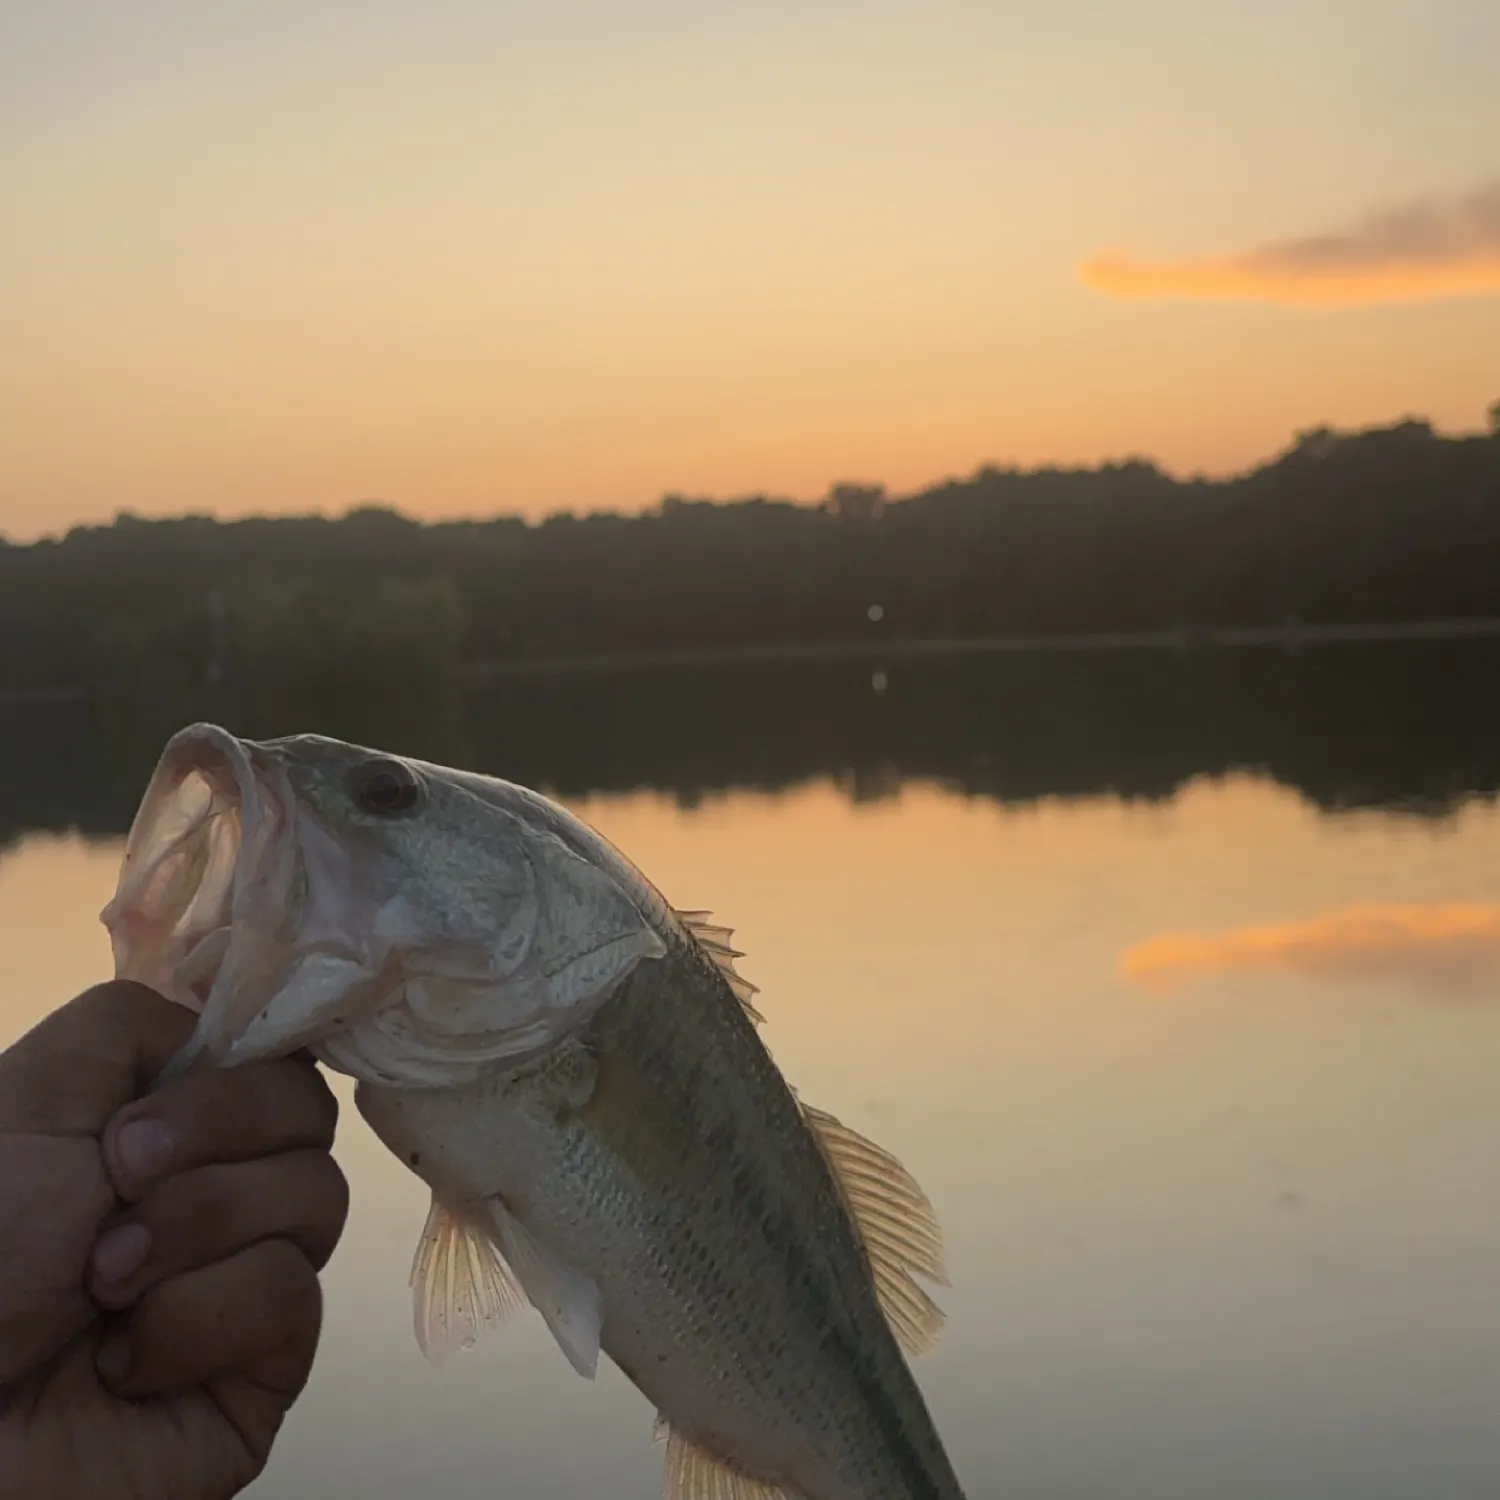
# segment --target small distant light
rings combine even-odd
[[[884,612],[883,607],[879,604],[871,604],[867,610],[867,617],[872,623],[880,621],[883,617]]]
[[[877,669],[873,673],[871,679],[871,686],[873,693],[882,694],[887,690],[888,678],[885,671]]]

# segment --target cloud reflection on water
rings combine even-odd
[[[1189,982],[1231,972],[1279,973],[1317,979],[1392,982],[1457,996],[1482,995],[1500,987],[1500,903],[1480,901],[1366,904],[1328,911],[1305,920],[1231,929],[1215,934],[1167,931],[1127,949],[1120,960],[1122,976],[1143,989],[1166,994]]]

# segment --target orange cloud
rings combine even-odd
[[[1332,911],[1302,922],[1241,928],[1215,935],[1167,932],[1127,950],[1121,958],[1121,972],[1128,981],[1161,994],[1189,981],[1228,972],[1282,973],[1325,979],[1386,980],[1464,995],[1500,987],[1500,903],[1464,903],[1367,905]]]
[[[1269,244],[1246,252],[1172,260],[1141,260],[1121,251],[1104,251],[1081,262],[1077,272],[1083,285],[1112,298],[1127,300],[1178,298],[1261,301],[1300,306],[1345,307],[1435,300],[1459,296],[1500,295],[1500,185],[1499,181],[1451,201],[1425,200],[1374,212],[1352,229]]]

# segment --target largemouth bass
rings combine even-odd
[[[962,1500],[962,1492],[906,1360],[935,1343],[943,1318],[921,1281],[946,1284],[939,1228],[927,1197],[892,1156],[794,1095],[762,1043],[751,987],[736,970],[730,932],[702,912],[678,912],[618,850],[567,810],[520,786],[309,735],[249,743],[211,725],[193,725],[168,742],[132,825],[115,897],[104,912],[119,975],[144,982],[201,1013],[192,1040],[168,1070],[237,1064],[303,1049],[357,1081],[357,1107],[385,1145],[432,1189],[412,1271],[416,1339],[436,1359],[530,1303],[575,1369],[591,1378],[603,1351],[657,1408],[669,1500]]]

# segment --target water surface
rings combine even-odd
[[[947,1231],[952,1275],[948,1337],[918,1373],[972,1500],[1474,1500],[1500,1491],[1500,1087],[1500,816],[1449,733],[1429,755],[1354,736],[1332,747],[1313,708],[1259,730],[1320,770],[1312,778],[1165,747],[1179,768],[1149,792],[1118,786],[1151,759],[1155,725],[1144,702],[1135,740],[1075,743],[1061,788],[1023,734],[957,749],[968,777],[942,762],[937,740],[885,750],[854,776],[829,720],[819,751],[755,777],[677,765],[671,747],[626,746],[645,770],[557,775],[574,807],[626,850],[680,906],[712,908],[737,929],[774,1053],[803,1095],[896,1151],[930,1191]],[[647,1404],[610,1368],[592,1386],[574,1375],[532,1314],[439,1371],[424,1364],[412,1340],[405,1278],[425,1207],[422,1188],[378,1146],[348,1105],[336,1147],[354,1188],[350,1229],[329,1271],[326,1338],[313,1380],[255,1494],[261,1500],[350,1492],[374,1500],[658,1495],[661,1471]],[[29,825],[13,779],[11,843],[0,847],[0,1042],[108,970],[97,912],[111,892],[123,823],[93,777],[75,786],[78,826],[69,827],[66,774],[53,772],[54,813]],[[997,791],[996,746],[1037,770],[1023,797]],[[548,779],[533,735],[517,734],[532,780]],[[949,702],[950,725],[973,724],[982,705]]]

